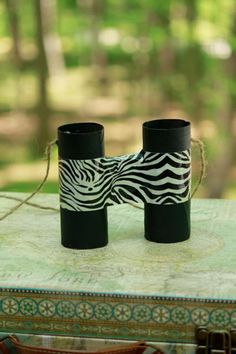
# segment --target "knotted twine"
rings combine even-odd
[[[47,180],[50,170],[51,157],[51,153],[53,146],[57,144],[57,140],[55,139],[47,144],[45,151],[46,161],[46,170],[45,175],[41,182],[31,194],[24,199],[3,194],[0,195],[0,198],[11,199],[20,202],[13,207],[7,212],[0,217],[0,222],[6,218],[17,210],[23,205],[27,205],[38,208],[38,209],[49,210],[58,212],[60,210],[57,208],[49,207],[40,205],[40,204],[29,202],[29,200],[33,198],[36,194],[40,192]],[[198,146],[200,157],[200,171],[198,180],[193,189],[190,198],[192,199],[197,191],[206,175],[206,162],[204,145],[202,141],[198,139],[191,138],[191,143]],[[137,204],[129,203],[132,206],[140,209],[144,209]]]

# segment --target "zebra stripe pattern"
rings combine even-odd
[[[191,159],[189,149],[181,152],[167,153],[140,152],[136,154],[107,158],[105,157],[87,160],[71,160],[60,159],[59,164],[60,192],[60,198],[61,208],[72,211],[89,211],[98,210],[110,205],[133,202],[138,203],[142,202],[153,204],[171,204],[182,203],[186,201],[190,198]]]

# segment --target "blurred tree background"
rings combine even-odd
[[[106,145],[106,155],[117,155],[139,151],[141,147],[141,123],[157,117],[185,118],[192,122],[192,136],[204,140],[208,162],[206,179],[197,196],[234,198],[236,194],[236,4],[234,0],[32,0],[1,0],[0,5],[0,106],[0,190],[17,191],[31,191],[43,177],[45,166],[43,155],[46,143],[55,138],[57,126],[71,122],[95,121],[105,125]],[[44,191],[57,192],[57,152],[55,148],[50,176]],[[199,172],[199,155],[194,153],[193,173],[195,181]]]

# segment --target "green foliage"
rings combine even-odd
[[[169,114],[173,108],[187,116],[199,128],[205,121],[214,122],[216,132],[212,141],[210,136],[205,136],[209,153],[212,158],[217,158],[217,140],[221,138],[227,142],[229,127],[227,126],[229,119],[227,115],[233,106],[232,102],[236,96],[236,70],[234,73],[236,45],[236,30],[234,26],[236,11],[234,0],[112,0],[57,0],[49,33],[59,36],[66,73],[71,77],[59,87],[51,77],[48,84],[49,100],[52,111],[72,112],[94,118],[117,116],[154,116],[158,114]],[[22,0],[16,3],[19,25],[19,44],[22,56],[20,65],[16,65],[13,48],[14,43],[9,20],[9,14],[4,2],[0,2],[0,114],[12,111],[30,111],[30,118],[34,117],[38,94],[37,78],[38,70],[36,63],[38,49],[35,43],[36,22],[35,1]],[[108,96],[119,101],[125,108],[119,112],[99,113],[95,110],[91,113],[92,99],[96,96],[101,97]],[[24,185],[16,185],[17,190],[24,189]],[[25,154],[26,161],[30,154]]]
[[[3,2],[0,2],[0,20],[1,18],[0,23],[0,38],[4,37],[9,34],[8,30],[7,21],[7,16],[6,9]]]

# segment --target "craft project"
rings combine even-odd
[[[190,159],[190,123],[180,119],[161,119],[143,123],[143,150],[135,154],[116,157],[104,157],[104,129],[102,125],[95,123],[81,123],[64,125],[58,128],[59,166],[62,244],[66,247],[82,249],[106,246],[108,240],[107,207],[115,204],[128,203],[144,203],[145,238],[151,241],[168,243],[182,241],[188,238],[190,233],[190,180],[191,176]]]

